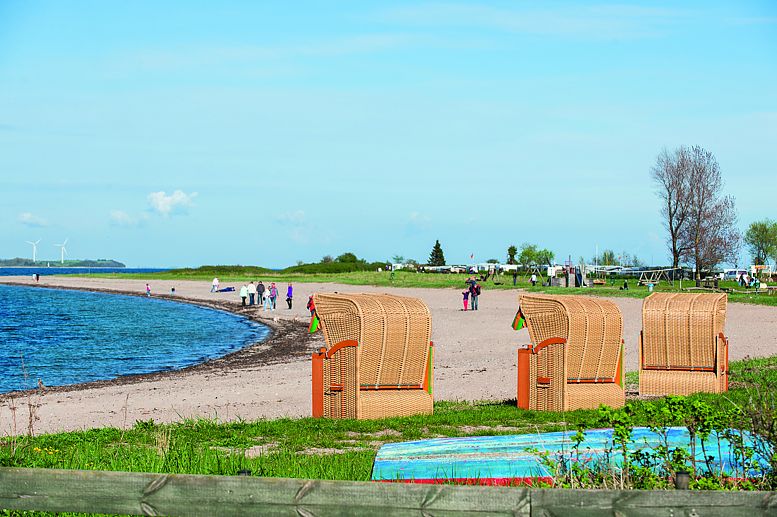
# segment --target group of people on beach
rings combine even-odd
[[[274,311],[277,307],[278,289],[275,282],[266,287],[261,280],[256,284],[251,282],[242,286],[239,294],[242,301],[242,306],[262,305],[264,311],[269,310]],[[290,282],[287,287],[286,301],[289,309],[292,309],[293,297],[293,286]]]
[[[478,300],[481,293],[481,286],[474,277],[469,277],[466,282],[467,288],[462,292],[463,298],[463,311],[472,310],[478,310]]]

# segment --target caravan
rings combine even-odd
[[[748,275],[748,271],[743,268],[731,268],[729,269],[725,269],[723,273],[720,274],[720,279],[726,281],[737,281],[743,275]]]

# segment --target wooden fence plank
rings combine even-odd
[[[777,492],[667,490],[661,491],[627,490],[538,490],[531,491],[531,515],[544,517],[559,516],[582,517],[608,515],[625,515],[637,517],[657,517],[667,515],[684,515],[740,517],[777,516]]]
[[[530,511],[528,489],[497,487],[466,487],[447,485],[423,485],[244,477],[181,475],[95,471],[0,468],[0,508],[18,510],[62,511],[153,515],[203,515],[253,513],[260,512],[270,515],[363,515],[369,513],[377,515],[461,515],[465,513],[528,516]]]
[[[13,510],[189,516],[258,513],[270,515],[426,515],[456,515],[577,516],[623,515],[639,517],[659,517],[664,515],[757,517],[777,514],[777,492],[752,492],[532,489],[508,487],[482,487],[381,483],[245,477],[182,475],[96,471],[0,468],[0,508]]]

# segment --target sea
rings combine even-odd
[[[176,370],[222,356],[264,339],[269,335],[269,327],[234,314],[184,303],[153,298],[33,287],[0,285],[0,393],[37,387],[39,382],[46,386],[58,386],[112,379],[127,375]],[[119,272],[135,272],[122,268]],[[19,268],[12,268],[18,276]]]
[[[165,271],[169,269],[153,268],[117,268],[101,267],[97,268],[79,267],[48,267],[42,266],[40,267],[0,267],[0,276],[31,276],[36,273],[41,276],[50,275],[56,275],[75,274],[80,275],[96,273],[151,273]]]

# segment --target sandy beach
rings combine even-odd
[[[518,304],[518,291],[483,291],[478,312],[460,311],[461,297],[457,289],[407,289],[331,284],[295,284],[294,308],[288,311],[281,295],[276,312],[264,312],[258,307],[241,308],[238,293],[210,293],[210,281],[166,281],[156,280],[151,283],[153,295],[168,296],[174,286],[176,299],[239,313],[270,325],[274,331],[269,340],[222,358],[179,371],[122,378],[115,380],[0,397],[0,435],[21,434],[28,432],[31,407],[34,413],[34,433],[42,433],[110,426],[121,428],[131,427],[138,419],[170,422],[192,417],[202,417],[223,420],[308,416],[310,412],[310,353],[322,345],[321,333],[310,336],[307,332],[309,317],[305,305],[310,294],[317,292],[385,292],[422,298],[429,306],[433,316],[433,338],[435,345],[435,398],[442,400],[502,400],[515,398],[517,347],[530,341],[526,330],[514,331],[510,325]],[[777,354],[777,307],[729,304],[726,327],[731,342],[730,360]],[[42,277],[39,286],[145,295],[145,280],[62,277]],[[623,312],[627,371],[637,370],[637,345],[641,322],[641,299],[611,298]],[[2,284],[32,285],[29,277],[3,277]],[[284,284],[279,286],[280,294],[286,293]]]

